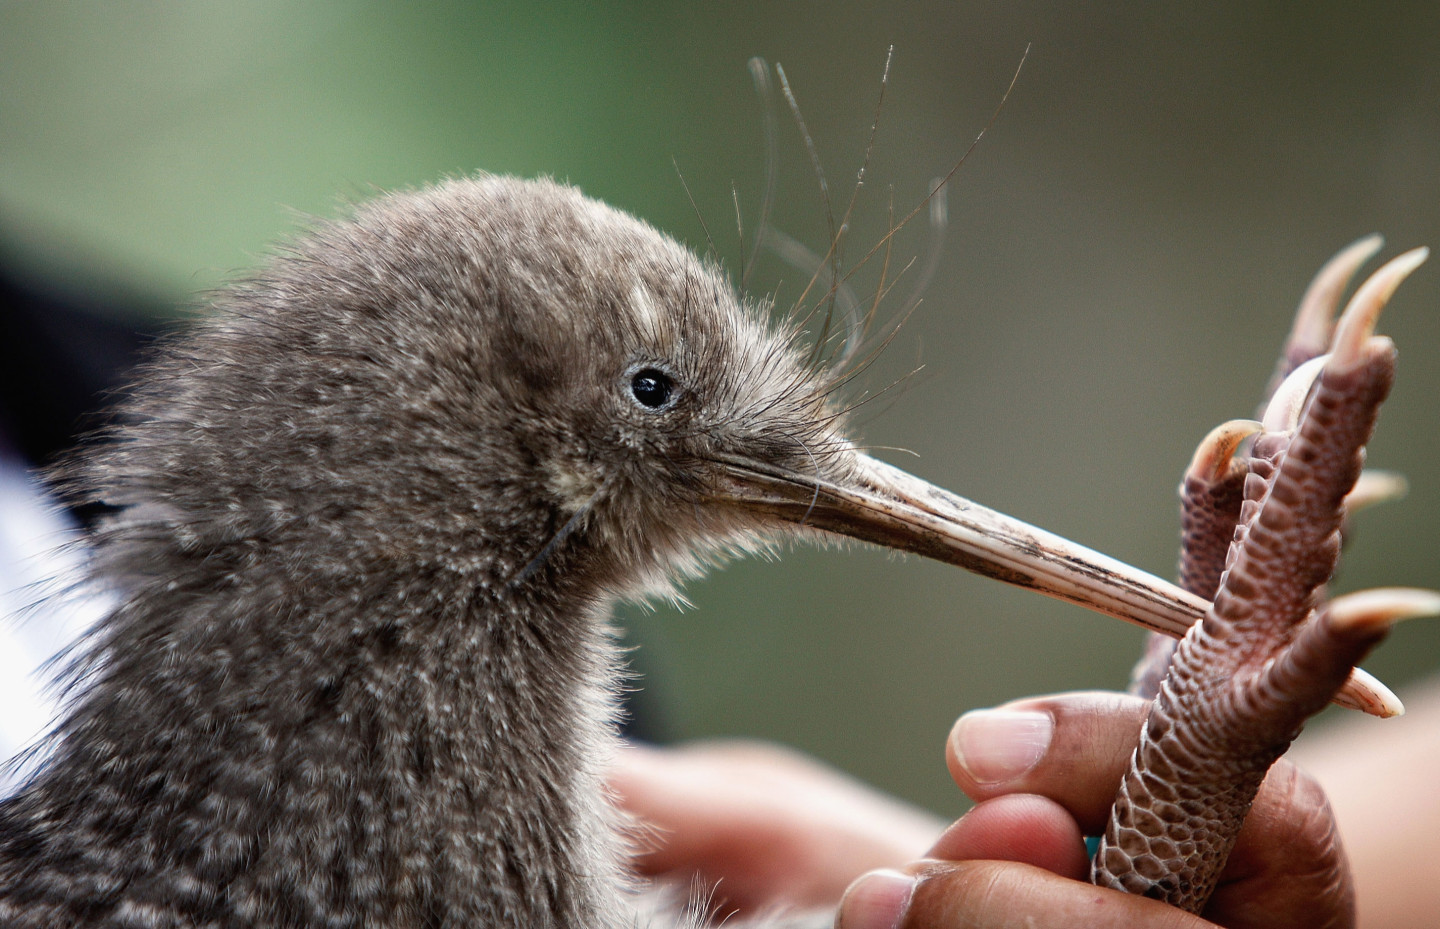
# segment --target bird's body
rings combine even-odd
[[[158,350],[108,430],[57,473],[66,494],[115,509],[95,537],[93,577],[119,598],[75,666],[75,699],[53,736],[49,761],[0,807],[0,924],[10,929],[248,927],[633,927],[639,911],[601,779],[613,743],[620,662],[605,621],[615,600],[661,592],[717,554],[744,549],[782,531],[829,531],[941,558],[1012,582],[1179,633],[1208,605],[1153,578],[933,488],[860,454],[847,439],[834,392],[845,373],[820,365],[794,329],[741,302],[719,271],[637,220],[550,182],[481,177],[383,198],[315,231],[216,300],[215,313]]]
[[[692,501],[634,496],[665,481],[647,447],[650,412],[631,397],[627,368],[648,361],[679,366],[767,336],[713,271],[642,224],[557,185],[488,178],[391,198],[321,231],[219,302],[218,314],[160,352],[111,433],[64,478],[72,492],[122,509],[97,538],[96,573],[123,598],[83,662],[83,693],[58,732],[53,759],[27,787],[0,805],[0,925],[23,926],[610,926],[625,912],[617,843],[599,789],[612,731],[617,660],[604,623],[613,599],[663,584],[701,543]],[[687,402],[683,423],[666,425],[705,440],[707,411]],[[713,407],[723,419],[746,415],[743,381]],[[677,512],[627,533],[637,507],[663,505]],[[545,548],[579,511],[588,525]],[[719,519],[713,539],[734,542]],[[791,359],[772,357],[772,375]]]

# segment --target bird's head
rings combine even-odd
[[[136,514],[208,558],[223,548],[233,560],[298,541],[332,554],[335,569],[389,559],[475,573],[484,588],[577,583],[617,594],[655,590],[715,553],[793,531],[835,533],[930,556],[1133,619],[1186,623],[1197,606],[1167,584],[930,486],[858,451],[848,439],[833,372],[813,361],[793,329],[739,298],[719,269],[637,220],[553,182],[483,177],[381,198],[305,237],[249,283],[233,288],[217,301],[220,312],[163,354],[129,411],[145,428],[145,442],[115,442],[100,459],[110,502],[137,503]]]

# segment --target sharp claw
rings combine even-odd
[[[1335,316],[1340,304],[1341,295],[1358,269],[1383,247],[1383,236],[1371,233],[1343,249],[1325,264],[1312,281],[1300,303],[1292,329],[1286,344],[1286,355],[1295,359],[1295,365],[1325,352],[1329,346]]]
[[[1186,479],[1196,479],[1212,485],[1222,478],[1228,469],[1229,463],[1241,443],[1246,439],[1262,431],[1263,427],[1260,421],[1237,419],[1222,424],[1214,428],[1200,443],[1185,474]]]
[[[1440,592],[1416,588],[1378,588],[1337,597],[1323,608],[1323,617],[1338,632],[1372,634],[1386,631],[1397,622],[1408,619],[1440,615]]]
[[[1289,374],[1274,392],[1264,411],[1262,418],[1264,432],[1286,434],[1294,432],[1310,390],[1331,356],[1321,355],[1302,364]]]
[[[1283,380],[1303,363],[1328,351],[1333,334],[1335,318],[1342,294],[1354,275],[1382,246],[1383,238],[1376,233],[1355,241],[1335,255],[1315,276],[1300,303],[1274,372],[1263,395],[1268,398],[1274,394]]]
[[[1346,512],[1350,515],[1374,505],[1400,499],[1404,497],[1408,491],[1408,480],[1401,474],[1389,470],[1372,469],[1361,472],[1354,487],[1345,498]]]
[[[1401,282],[1428,258],[1429,248],[1421,247],[1402,254],[1384,265],[1360,286],[1338,321],[1332,347],[1332,363],[1338,369],[1349,368],[1362,359],[1364,345],[1373,333],[1380,313]]]
[[[1391,718],[1404,715],[1405,709],[1402,701],[1392,690],[1368,672],[1356,666],[1351,672],[1348,685],[1335,695],[1332,702],[1341,707],[1360,711],[1378,718]]]

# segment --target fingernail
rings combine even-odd
[[[950,736],[952,749],[959,763],[978,784],[993,784],[1012,780],[1029,771],[1045,754],[1053,734],[1053,719],[1045,712],[987,709],[968,712],[958,720]]]
[[[895,870],[881,869],[865,874],[852,883],[844,895],[836,921],[836,929],[897,929],[907,910],[916,885],[916,878]]]

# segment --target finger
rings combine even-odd
[[[992,709],[973,711],[959,718],[946,744],[947,763],[957,784],[973,799],[979,801],[1011,793],[1039,794],[1055,800],[1068,810],[1088,834],[1097,834],[1104,824],[1150,705],[1139,698],[1111,692],[1082,692],[1021,700]]]
[[[1042,869],[1019,863],[993,861],[919,862],[908,872],[884,871],[864,875],[846,891],[836,922],[837,929],[1062,929],[1084,926],[1088,929],[1217,929],[1212,923],[1159,902],[1063,878]]]
[[[1148,706],[1135,698],[1103,693],[1080,693],[1030,699],[963,716],[952,732],[946,751],[953,776],[968,795],[983,801],[1015,792],[1048,797],[1071,814],[1085,834],[1098,834],[1103,828]],[[1323,793],[1314,780],[1282,759],[1270,772],[1257,795],[1206,915],[1226,925],[1275,927],[1327,925],[1332,918],[1343,924],[1353,911],[1353,891],[1335,823]]]
[[[609,776],[609,787],[619,806],[638,820],[630,830],[632,864],[640,874],[666,878],[678,884],[721,885],[716,902],[747,911],[783,903],[800,907],[835,897],[855,871],[834,878],[828,891],[823,885],[827,865],[819,861],[805,822],[811,811],[777,809],[775,791],[767,789],[762,776],[739,774],[730,766],[709,764],[693,753],[629,745],[620,752]]]
[[[1272,927],[1354,926],[1356,903],[1352,878],[1334,818],[1322,788],[1309,775],[1282,759],[1270,770],[1240,832],[1220,882],[1204,913],[1221,924]]]
[[[619,806],[642,823],[631,835],[636,854],[633,863],[641,873],[687,882],[697,875],[705,884],[718,884],[716,897],[744,910],[777,906],[833,905],[855,876],[869,869],[899,865],[914,859],[933,843],[944,825],[932,816],[879,793],[796,752],[761,743],[725,741],[693,744],[669,750],[626,745],[610,772],[610,788]]]
[[[1083,835],[1068,811],[1048,798],[1026,794],[999,797],[981,803],[948,828],[926,857],[948,861],[981,860],[1000,860],[1026,863],[1065,877],[1083,881],[1088,876],[1089,862]]]

